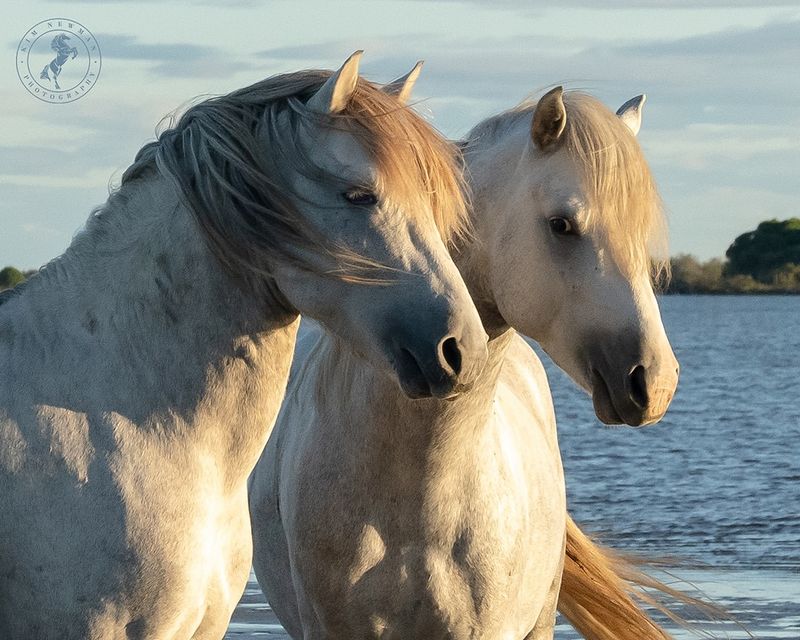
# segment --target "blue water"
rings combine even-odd
[[[643,429],[605,428],[595,419],[590,399],[544,357],[555,402],[572,516],[583,526],[616,548],[671,558],[671,572],[697,586],[736,616],[737,620],[761,640],[800,639],[800,377],[800,297],[755,297],[671,296],[661,300],[665,325],[682,370],[677,394],[664,421]],[[229,631],[229,638],[284,637],[252,580]],[[708,627],[717,638],[746,638],[746,632],[729,623]],[[556,637],[564,640],[579,637],[564,624],[558,625]],[[692,637],[674,628],[675,637]]]

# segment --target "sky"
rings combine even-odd
[[[555,84],[591,92],[613,109],[640,92],[648,95],[640,140],[661,189],[669,219],[672,253],[692,253],[703,259],[722,255],[734,238],[765,219],[800,215],[800,3],[775,1],[659,0],[561,0],[557,3],[516,0],[476,1],[368,0],[239,0],[232,2],[149,0],[100,0],[60,2],[29,0],[4,2],[0,41],[7,62],[0,65],[0,264],[34,269],[65,250],[94,207],[101,205],[141,146],[152,139],[162,118],[197,96],[224,93],[277,73],[306,68],[337,68],[355,49],[364,49],[362,76],[384,83],[408,71],[418,58],[427,61],[413,96],[416,108],[447,136],[461,137],[477,122]],[[34,24],[51,17],[71,18],[86,26],[96,37],[102,54],[102,70],[94,88],[70,104],[48,104],[29,94],[16,74],[16,52],[21,39]]]

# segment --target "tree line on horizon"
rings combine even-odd
[[[755,230],[743,234],[736,238],[727,250],[724,259],[718,257],[703,262],[688,254],[680,254],[670,259],[671,277],[669,282],[660,289],[666,294],[737,294],[770,293],[800,294],[800,217],[781,221],[775,219],[761,222]],[[10,265],[0,270],[0,291],[16,286],[37,271],[22,271]]]
[[[756,229],[738,236],[725,252],[725,259],[715,258],[702,262],[692,255],[682,254],[670,258],[671,279],[663,289],[666,293],[744,294],[767,293],[800,294],[800,217],[781,221],[773,219],[761,222]]]

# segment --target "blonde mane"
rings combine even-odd
[[[142,148],[122,178],[120,196],[128,184],[143,177],[155,167],[175,181],[218,260],[239,277],[268,276],[275,261],[287,261],[312,269],[303,256],[308,251],[330,253],[340,262],[335,276],[352,276],[354,270],[380,267],[327,242],[306,221],[297,208],[303,196],[292,192],[287,176],[292,171],[302,172],[320,182],[346,187],[337,176],[323,171],[310,156],[304,155],[296,143],[297,128],[311,122],[326,128],[347,131],[355,136],[378,167],[378,188],[402,199],[409,216],[432,209],[436,225],[446,241],[466,231],[467,219],[456,149],[410,109],[375,85],[362,79],[344,113],[323,117],[308,110],[304,104],[322,85],[332,72],[312,70],[274,76],[224,96],[212,98],[191,107],[155,140]]]
[[[604,235],[621,269],[629,276],[650,272],[656,277],[669,272],[667,227],[662,204],[655,182],[638,141],[623,122],[599,100],[583,92],[571,90],[563,92],[563,100],[568,115],[562,143],[568,151],[583,179],[586,192],[590,199],[590,210],[595,213],[586,223]],[[514,124],[533,115],[537,102],[528,100],[510,110],[492,117],[479,124],[470,133],[467,139],[493,138],[507,131]]]

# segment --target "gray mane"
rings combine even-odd
[[[297,208],[303,196],[292,192],[288,177],[293,173],[305,174],[318,183],[342,187],[341,177],[325,171],[297,143],[297,131],[306,124],[352,133],[375,162],[382,180],[405,192],[404,196],[421,199],[430,205],[444,238],[456,233],[468,223],[452,148],[412,110],[400,107],[395,97],[383,92],[378,86],[361,79],[344,112],[322,116],[306,108],[306,102],[330,76],[330,71],[303,71],[275,76],[229,94],[209,99],[190,108],[168,129],[140,150],[134,162],[123,175],[119,194],[123,196],[127,185],[157,170],[174,181],[218,260],[235,275],[247,278],[269,278],[274,263],[289,263],[314,271],[306,256],[323,253],[336,258],[342,278],[360,268],[376,267],[332,244],[312,227]]]
[[[312,159],[303,155],[294,138],[301,117],[312,117],[303,104],[327,79],[329,71],[309,71],[273,77],[227,95],[209,99],[190,108],[154,141],[144,146],[122,177],[120,195],[124,194],[126,186],[157,169],[174,181],[217,258],[235,275],[247,277],[268,275],[275,261],[301,262],[302,248],[325,246],[325,242],[307,224],[296,208],[297,194],[292,193],[285,177],[288,169],[313,174],[315,180],[334,182],[338,177],[323,174]]]

